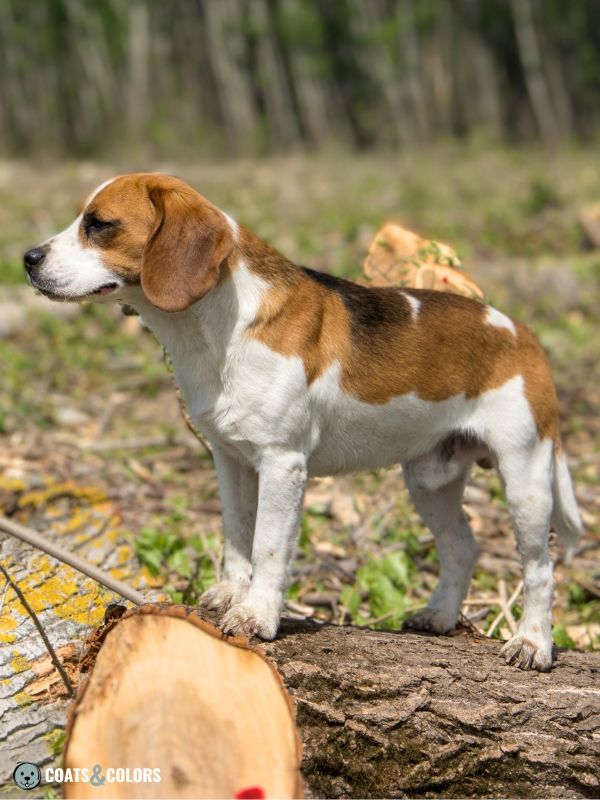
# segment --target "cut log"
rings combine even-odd
[[[295,729],[293,706],[274,667],[243,640],[223,636],[215,627],[180,607],[145,605],[109,623],[91,643],[92,671],[73,708],[64,761],[65,769],[83,769],[100,764],[105,779],[102,786],[91,782],[63,783],[64,797],[230,798],[258,786],[267,798],[291,798],[301,796],[299,740]]]
[[[600,775],[600,656],[596,653],[560,652],[553,670],[546,674],[527,672],[505,665],[499,655],[500,643],[464,630],[451,637],[375,631],[284,619],[278,640],[257,646],[275,665],[297,706],[297,722],[303,744],[302,776],[308,797],[597,797]],[[158,766],[170,751],[173,759],[166,771],[186,753],[185,774],[194,777],[223,757],[236,767],[241,757],[246,763],[258,745],[258,726],[273,719],[270,695],[257,687],[270,671],[255,665],[256,653],[230,646],[200,627],[193,651],[180,645],[190,639],[173,626],[182,620],[150,619],[151,629],[139,615],[127,617],[131,627],[122,629],[123,640],[111,639],[123,622],[112,633],[99,635],[96,646],[106,637],[88,686],[75,709],[66,754],[65,766],[124,765]],[[237,721],[238,752],[218,747],[222,736],[229,743],[233,728],[223,724],[232,692],[236,719],[250,714],[250,736]],[[181,710],[175,724],[168,710],[162,716],[150,706],[172,694]],[[290,756],[289,720],[282,711],[273,726],[282,728]],[[83,784],[65,785],[67,796],[85,796]],[[103,789],[89,787],[89,797],[118,796]],[[139,795],[154,797],[152,784],[137,786]],[[175,782],[168,787],[172,796],[203,796],[190,788],[190,795],[177,794]],[[276,680],[275,707],[281,686]],[[190,702],[197,692],[202,703]],[[267,789],[266,798],[279,796]],[[144,703],[143,713],[133,699]]]
[[[455,251],[449,245],[425,239],[395,223],[388,222],[376,233],[363,264],[363,273],[372,286],[395,286],[442,291],[459,294],[478,299],[483,299],[484,295],[480,287],[461,267],[461,263]]]

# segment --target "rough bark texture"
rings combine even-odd
[[[31,761],[42,767],[54,764],[69,701],[66,689],[33,622],[10,586],[0,576],[0,796],[14,796],[15,786],[11,777],[18,761]],[[0,560],[22,591],[39,620],[70,678],[74,681],[86,636],[102,619],[109,604],[121,598],[67,566],[5,534],[0,534]],[[21,505],[13,518],[24,523],[33,523],[38,531],[55,543],[65,545],[65,536],[70,540],[67,546],[84,558],[133,586],[146,589],[148,585],[146,570],[140,570],[132,547],[118,526],[118,508],[94,487],[80,487],[70,483],[40,486],[39,491],[21,493]],[[39,787],[31,796],[43,796],[43,787]],[[48,505],[57,511],[52,517],[48,516]],[[0,485],[0,511],[4,504]]]
[[[451,637],[360,630],[355,628],[286,622],[278,639],[262,648],[275,661],[287,687],[297,702],[297,722],[304,745],[302,769],[307,796],[321,797],[599,797],[600,780],[600,657],[596,654],[560,652],[553,670],[547,674],[520,671],[504,664],[498,655],[501,643],[464,633]]]
[[[285,620],[277,640],[258,647],[273,660],[297,706],[297,722],[304,747],[302,767],[306,797],[599,797],[600,777],[600,655],[593,653],[559,652],[553,671],[547,674],[524,672],[505,665],[499,656],[500,643],[462,632],[452,637],[435,637],[422,634],[385,632]],[[65,699],[49,704],[35,702],[20,711],[21,728],[13,726],[6,747],[6,767],[20,759],[38,760],[29,743],[20,740],[22,729],[42,739],[50,724],[58,728],[65,724]],[[12,783],[6,769],[4,789],[10,796]],[[42,786],[30,795],[42,797]],[[49,763],[48,754],[37,763]]]

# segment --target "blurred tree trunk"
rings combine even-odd
[[[433,124],[436,131],[448,134],[452,129],[452,107],[453,91],[452,82],[453,78],[452,68],[453,11],[450,2],[444,2],[438,7],[438,11],[435,16],[433,34],[430,38],[428,49],[428,64],[426,68],[426,73],[431,85]]]
[[[128,56],[127,107],[130,129],[136,140],[140,139],[148,120],[150,81],[150,28],[149,5],[143,0],[130,0],[128,11]]]
[[[314,58],[311,54],[308,43],[298,38],[293,38],[284,54],[287,61],[289,75],[294,87],[300,125],[302,129],[304,138],[314,145],[320,145],[330,139],[332,134],[331,111],[329,107],[324,76],[317,77],[314,62]],[[302,0],[286,0],[278,6],[280,14],[284,16],[287,25],[292,26],[302,19],[302,13],[310,13],[314,28],[313,35],[317,41],[320,33],[319,17],[316,9],[303,7]]]
[[[223,123],[225,136],[234,150],[241,150],[249,137],[255,134],[257,126],[248,76],[241,65],[244,42],[238,30],[241,6],[234,0],[199,0],[202,9],[206,31],[204,41],[213,69]]]
[[[532,0],[511,0],[511,6],[520,58],[524,73],[528,93],[532,109],[540,135],[546,143],[553,144],[557,142],[560,137],[559,127],[554,112],[549,87],[544,74],[538,35],[535,24]]]
[[[398,9],[399,47],[403,60],[404,72],[403,76],[415,128],[420,141],[428,141],[431,134],[430,117],[428,109],[428,100],[422,76],[422,70],[419,39],[415,20],[413,0],[400,0]]]
[[[248,6],[250,20],[253,25],[258,59],[259,83],[265,103],[267,125],[274,150],[281,150],[288,146],[297,144],[300,138],[300,132],[292,96],[286,78],[286,70],[280,54],[270,11],[266,0],[251,0]]]
[[[600,68],[600,45],[594,0],[558,6],[556,0],[340,0],[318,3],[308,0],[141,0],[94,2],[90,0],[0,0],[0,140],[7,154],[56,150],[74,156],[101,153],[116,141],[134,139],[152,149],[168,151],[184,140],[234,152],[293,149],[306,142],[316,146],[339,138],[356,147],[399,146],[486,131],[553,143],[572,135],[591,135],[600,115],[600,88],[595,76]]]
[[[387,41],[380,41],[386,20],[386,6],[382,0],[372,0],[368,3],[359,3],[354,23],[361,42],[369,43],[365,48],[361,66],[363,70],[369,72],[373,85],[379,88],[385,105],[380,113],[379,126],[383,136],[395,143],[399,142],[404,144],[418,142],[418,134],[413,117],[405,101],[404,83],[403,76],[395,66],[391,57]],[[376,33],[380,34],[379,41],[369,41]]]

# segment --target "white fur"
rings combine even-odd
[[[234,241],[238,242],[237,241],[239,237],[239,228],[238,224],[235,219],[225,212],[223,210],[221,213],[223,214],[229,225]]]
[[[487,323],[496,327],[507,329],[514,335],[516,335],[516,329],[512,320],[504,314],[491,306],[487,306],[487,310],[486,319]]]
[[[529,659],[530,642],[536,647],[530,665],[546,668],[551,647],[549,605],[551,574],[546,545],[551,494],[549,486],[551,442],[538,443],[535,423],[525,395],[522,376],[516,376],[501,386],[470,399],[461,394],[436,403],[424,400],[413,392],[374,406],[342,391],[339,363],[335,362],[309,386],[301,358],[280,355],[259,342],[243,337],[249,323],[254,319],[266,284],[240,265],[229,279],[191,308],[179,314],[165,314],[149,304],[137,287],[126,297],[169,350],[193,420],[213,444],[225,510],[225,530],[228,542],[224,582],[209,592],[204,604],[222,613],[221,625],[228,631],[257,632],[268,639],[276,634],[288,567],[295,544],[306,477],[374,468],[402,462],[414,502],[436,537],[441,563],[440,582],[427,609],[413,620],[413,626],[447,633],[456,623],[462,601],[467,591],[477,549],[461,506],[463,485],[471,462],[492,450],[498,457],[523,554],[527,597],[532,597],[518,637],[510,645],[509,657]],[[459,433],[485,443],[463,448],[446,463],[436,449],[446,436]],[[261,492],[239,494],[240,481],[259,473]]]
[[[87,207],[92,200],[105,188],[109,185],[113,183],[116,178],[112,178],[107,180],[94,189],[87,198],[83,207]]]
[[[408,293],[403,292],[402,294],[404,298],[408,301],[411,309],[411,314],[413,321],[417,322],[421,304],[419,300],[412,295]]]
[[[506,645],[506,658],[525,668],[547,669],[551,661],[551,622],[552,570],[547,547],[549,523],[553,506],[568,540],[574,543],[578,517],[565,464],[561,462],[554,478],[553,441],[540,441],[520,375],[474,398],[460,394],[432,403],[411,392],[381,404],[369,404],[343,391],[340,362],[333,361],[309,386],[300,356],[285,356],[246,335],[269,285],[240,262],[225,280],[185,312],[165,313],[148,302],[139,286],[120,286],[115,296],[136,308],[168,351],[191,417],[212,443],[222,499],[226,542],[223,580],[203,597],[204,607],[218,615],[222,630],[273,638],[277,632],[288,571],[293,556],[307,477],[382,467],[402,463],[410,493],[420,514],[435,536],[440,558],[440,582],[427,608],[413,619],[412,626],[445,633],[456,624],[478,551],[461,506],[463,487],[472,462],[484,456],[494,460],[504,483],[524,566],[525,607],[517,636]],[[115,279],[92,248],[81,248],[77,235],[79,220],[50,242],[48,265],[55,286],[75,296]],[[512,321],[491,307],[484,322],[516,332]],[[421,301],[406,293],[414,320],[419,319]],[[238,225],[227,216],[235,236]]]
[[[48,250],[40,277],[36,277],[35,286],[65,300],[78,300],[87,297],[104,285],[111,283],[122,285],[123,281],[105,266],[100,253],[92,247],[83,247],[79,237],[79,231],[82,219],[81,214],[67,229],[45,242]]]

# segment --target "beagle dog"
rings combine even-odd
[[[506,661],[524,669],[550,670],[552,659],[551,614],[553,582],[548,543],[550,524],[572,552],[582,531],[566,460],[559,443],[557,401],[550,370],[540,345],[528,329],[491,307],[465,297],[426,290],[366,287],[295,265],[180,180],[162,174],[144,173],[119,176],[101,185],[87,200],[83,211],[68,228],[24,255],[29,283],[51,299],[117,301],[134,307],[168,351],[192,420],[212,444],[222,500],[225,543],[223,580],[206,592],[201,601],[225,633],[253,635],[269,640],[277,635],[290,563],[294,553],[307,478],[401,464],[413,502],[436,539],[440,564],[440,580],[427,607],[408,622],[410,628],[444,634],[454,628],[469,585],[478,549],[461,505],[465,480],[474,461],[489,459],[501,475],[524,569],[524,607],[517,634],[502,648]]]

